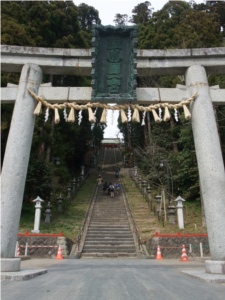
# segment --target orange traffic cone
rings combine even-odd
[[[62,253],[62,249],[60,245],[58,248],[58,250],[57,254],[56,259],[61,260],[63,259]]]
[[[159,245],[158,244],[157,251],[156,260],[162,260],[163,259],[161,253]]]
[[[186,253],[186,249],[184,244],[182,247],[182,253],[180,261],[185,262],[189,261],[188,257]]]
[[[20,247],[19,242],[17,246],[17,251],[16,255],[17,257],[20,256]]]

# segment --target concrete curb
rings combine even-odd
[[[197,270],[185,270],[180,272],[196,279],[198,279],[205,282],[221,283],[225,283],[225,275],[215,274],[210,274],[205,272],[205,269],[201,269]]]
[[[47,270],[45,269],[41,269],[37,270],[23,270],[16,272],[1,272],[1,280],[16,281],[23,281],[31,279],[43,274],[47,273]]]

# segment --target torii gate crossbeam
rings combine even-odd
[[[91,59],[91,49],[71,49],[49,48],[10,46],[3,45],[1,47],[1,70],[4,72],[21,72],[23,65],[31,62],[38,65],[42,68],[43,74],[64,75],[90,76],[92,68]],[[137,51],[137,72],[138,77],[160,75],[184,75],[187,68],[194,64],[198,64],[204,66],[208,74],[225,74],[225,47],[219,47],[217,48],[180,49],[156,50],[147,50],[143,49]]]

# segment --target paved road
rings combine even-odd
[[[165,260],[161,261],[145,259],[140,260],[122,259],[124,260],[108,259],[85,259],[75,260],[69,259],[59,260],[34,260],[22,262],[22,269],[47,268],[48,272],[30,280],[24,281],[2,281],[2,300],[54,300],[134,300],[146,300],[148,299],[161,300],[169,299],[174,300],[225,300],[225,284],[211,283],[203,282],[180,272],[186,269],[200,270],[204,268],[204,263],[192,262],[185,263],[172,260]]]

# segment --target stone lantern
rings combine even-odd
[[[185,200],[180,196],[178,196],[175,200],[177,203],[177,207],[176,205],[177,209],[178,225],[179,229],[184,229],[184,225],[183,210],[183,203]]]
[[[139,181],[138,175],[134,177],[134,180],[137,187],[138,185],[138,179]]]
[[[161,195],[159,195],[155,196],[155,197],[157,205],[157,212],[159,213],[160,212],[160,208],[162,199]]]
[[[72,181],[72,193],[74,194],[76,191],[76,179],[75,177]]]
[[[40,232],[39,227],[40,229],[41,212],[42,207],[41,203],[45,201],[43,200],[38,196],[37,198],[32,201],[33,202],[35,203],[35,212],[34,229],[31,231],[34,233],[38,233]]]
[[[151,195],[151,188],[149,184],[147,188],[148,198],[148,206],[150,209],[150,206],[152,211],[152,208]]]
[[[83,164],[81,167],[81,179],[83,180],[85,172],[85,166]]]
[[[139,188],[141,191],[142,183],[142,178],[140,177],[139,176],[138,181]]]
[[[45,212],[45,217],[46,215],[45,219],[45,223],[50,223],[51,211],[51,206],[50,202],[48,202]]]
[[[176,207],[170,204],[168,207],[169,222],[171,224],[175,224],[175,215]]]
[[[71,195],[71,188],[72,190],[70,183],[67,187],[67,198],[70,199]]]
[[[58,204],[58,211],[62,211],[62,201],[63,203],[62,198],[62,196],[61,193],[57,199],[58,201],[57,200]]]
[[[138,174],[138,167],[136,165],[134,168],[134,176],[135,178]]]
[[[146,196],[146,188],[147,184],[146,180],[144,180],[142,181],[143,195],[144,199]]]

